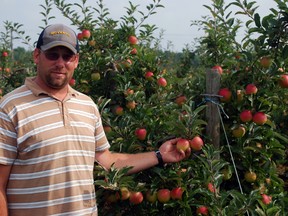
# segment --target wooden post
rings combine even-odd
[[[207,123],[208,124],[206,128],[208,138],[210,138],[212,143],[216,148],[217,149],[219,149],[220,145],[220,118],[217,104],[213,103],[208,100],[207,105],[206,113]],[[210,69],[206,71],[206,92],[207,98],[214,101],[218,103],[219,98],[218,97],[214,97],[213,95],[218,95],[218,92],[220,88],[220,77],[221,77],[217,70]]]

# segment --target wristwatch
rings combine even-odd
[[[163,167],[164,167],[164,162],[160,151],[158,150],[156,151],[155,152],[156,156],[158,160],[158,165],[156,166]]]

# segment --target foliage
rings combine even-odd
[[[203,5],[212,14],[199,21],[193,21],[191,25],[197,25],[205,31],[205,36],[199,39],[199,44],[193,51],[186,47],[181,54],[159,50],[159,39],[155,38],[154,33],[157,27],[146,23],[147,19],[164,7],[159,0],[152,0],[146,7],[146,11],[140,11],[139,6],[130,1],[126,8],[126,13],[118,20],[114,20],[109,17],[109,9],[105,7],[104,0],[97,1],[95,5],[83,0],[73,3],[63,0],[46,0],[41,6],[44,26],[54,19],[53,10],[59,10],[77,29],[81,47],[80,56],[80,63],[73,77],[76,83],[73,87],[93,98],[101,113],[105,130],[113,151],[132,153],[157,150],[164,141],[173,137],[182,137],[190,140],[199,134],[203,139],[205,144],[201,151],[193,151],[189,158],[177,164],[167,164],[164,168],[156,167],[128,176],[129,167],[119,170],[113,167],[108,171],[104,170],[100,164],[96,164],[94,173],[99,215],[195,215],[199,206],[207,206],[210,215],[284,215],[287,210],[287,152],[287,89],[279,85],[280,76],[284,74],[287,68],[287,1],[275,0],[279,9],[272,8],[270,14],[261,18],[257,11],[256,1],[235,0],[227,4],[222,0],[211,0],[211,5]],[[228,88],[233,92],[229,102],[216,101],[215,103],[221,111],[221,124],[220,149],[215,147],[206,133],[207,122],[205,117],[206,101],[203,97],[205,91],[206,71],[215,65],[220,65],[224,71],[221,77],[221,88]],[[12,59],[9,32],[16,32],[25,42],[29,40],[20,24],[7,22],[7,33],[1,33],[1,52],[9,52],[9,58],[1,56],[1,68],[12,68],[8,76],[2,71],[1,88],[7,93],[22,83],[24,76],[16,70],[21,67],[14,62],[21,55],[28,56],[22,49],[13,50],[14,54]],[[145,196],[148,190],[154,192],[164,188],[171,190],[180,186],[184,192],[181,200],[171,199],[166,203],[148,201]],[[266,114],[268,121],[261,126],[252,121],[242,122],[239,116],[244,109],[250,109],[253,114],[260,111]],[[142,191],[145,200],[136,206],[128,200],[121,200],[121,189],[125,187],[132,191]],[[134,135],[137,128],[144,128],[148,131],[145,140],[140,140]],[[259,90],[254,94],[245,94],[245,87],[251,83],[255,84]],[[233,130],[239,126],[245,127],[245,134],[237,139],[233,134]],[[261,194],[272,196],[272,202],[266,206],[261,199]],[[244,177],[248,171],[256,173],[256,181],[249,181]],[[238,33],[241,28],[247,29],[246,34],[239,42]],[[23,66],[27,71],[27,75],[33,75],[31,63]],[[88,30],[92,35],[88,38],[79,37],[83,30]],[[168,86],[160,86],[157,82],[159,78],[165,78]],[[129,42],[129,36],[136,36],[138,43]],[[262,57],[269,58],[269,64],[263,66]],[[145,78],[147,72],[153,72],[152,78]],[[185,97],[184,103],[179,103],[180,96]],[[118,112],[119,107],[123,108],[123,113]],[[242,20],[246,20],[243,27]]]

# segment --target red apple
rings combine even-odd
[[[105,133],[109,133],[113,130],[112,129],[110,126],[106,125],[104,125],[103,128]]]
[[[169,189],[161,189],[159,190],[158,190],[157,194],[157,198],[159,202],[163,203],[167,203],[170,199],[171,198],[170,191]]]
[[[182,95],[180,96],[178,96],[175,100],[175,101],[178,106],[182,106],[187,100],[186,96]]]
[[[281,75],[279,81],[278,79],[279,85],[283,88],[288,88],[288,74],[285,74]]]
[[[189,141],[190,145],[190,146],[193,150],[197,151],[201,150],[204,144],[204,143],[201,137],[200,136],[196,136],[191,140]]]
[[[71,78],[69,82],[70,87],[71,86],[75,86],[76,80],[73,78]]]
[[[134,94],[134,90],[129,88],[124,92],[124,96],[127,97],[129,95],[133,95]]]
[[[207,187],[210,192],[215,193],[216,191],[216,190],[213,184],[211,183],[212,182],[208,183]]]
[[[146,197],[147,201],[151,203],[155,203],[157,199],[157,192],[155,191],[153,192],[149,190],[146,192]]]
[[[272,59],[268,56],[263,56],[260,60],[260,64],[263,68],[267,68],[266,69],[270,67],[272,63]]]
[[[181,150],[185,152],[189,147],[190,144],[188,140],[186,139],[181,138],[181,139],[178,140],[176,144],[176,147],[179,152]]]
[[[127,101],[126,106],[128,109],[132,110],[136,108],[136,102],[134,101]]]
[[[136,45],[138,42],[138,40],[136,36],[132,35],[128,37],[128,40],[131,45]]]
[[[253,84],[248,84],[245,89],[245,93],[248,94],[256,94],[258,90],[256,86]]]
[[[157,80],[158,85],[163,87],[167,86],[167,82],[165,78],[161,77]]]
[[[265,113],[261,112],[256,112],[253,116],[252,120],[254,120],[252,121],[258,125],[264,125],[267,121],[267,117]]]
[[[121,187],[120,190],[121,200],[125,200],[129,199],[130,195],[130,192],[127,187]]]
[[[150,71],[149,71],[145,73],[145,78],[150,81],[153,79],[154,73]]]
[[[115,109],[115,114],[119,116],[123,115],[124,111],[123,112],[123,107],[119,106],[116,106]]]
[[[82,31],[82,37],[86,39],[90,38],[91,34],[89,30],[85,29],[83,30]]]
[[[182,196],[184,191],[183,190],[181,187],[175,187],[177,188],[173,188],[170,193],[172,199],[175,200],[182,200]]]
[[[253,116],[252,117],[252,112],[249,110],[245,110],[240,113],[240,118],[242,122],[248,122],[252,120]]]
[[[77,36],[78,40],[81,40],[79,41],[83,40],[83,36],[82,33],[78,33]]]
[[[265,194],[261,194],[262,198],[262,202],[266,205],[270,204],[272,201],[272,197]]]
[[[212,67],[213,70],[217,70],[220,75],[223,73],[223,70],[221,66],[217,65],[216,65]]]
[[[131,55],[136,55],[138,52],[136,48],[134,47],[130,52]]]
[[[135,134],[138,139],[141,140],[145,140],[146,139],[147,131],[145,128],[139,128],[135,130]]]
[[[220,101],[225,102],[229,102],[231,100],[232,94],[232,92],[228,89],[230,88],[222,88],[218,91],[218,95],[222,96],[220,99]]]
[[[208,215],[208,208],[205,206],[199,206],[196,211],[197,215],[200,215],[198,214],[203,215]]]
[[[2,54],[3,57],[7,57],[8,56],[8,52],[4,51]]]
[[[132,192],[130,193],[130,197],[129,199],[130,203],[134,204],[135,205],[140,204],[143,200],[143,196],[142,192]]]

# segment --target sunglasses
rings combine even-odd
[[[72,53],[66,53],[62,54],[62,55],[57,52],[47,51],[43,51],[41,50],[44,54],[47,59],[51,61],[55,61],[59,59],[61,55],[61,58],[66,62],[72,62],[76,60],[76,55]]]

